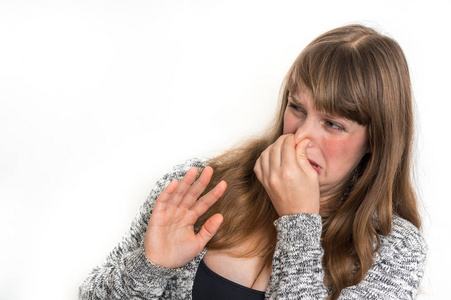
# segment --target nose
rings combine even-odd
[[[295,133],[295,140],[296,144],[307,138],[311,139],[310,140],[309,148],[310,147],[315,143],[316,136],[315,131],[315,123],[313,118],[306,118],[298,127]]]

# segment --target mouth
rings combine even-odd
[[[309,161],[314,170],[319,174],[321,169],[321,167],[315,162],[309,159]]]

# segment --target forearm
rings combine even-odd
[[[180,180],[185,174],[190,167],[195,166],[202,169],[203,160],[190,160],[185,163],[177,166],[169,173],[159,180],[142,206],[138,214],[133,221],[129,230],[118,245],[112,251],[107,258],[105,263],[99,267],[95,268],[85,280],[79,291],[79,299],[126,299],[136,297],[142,299],[156,299],[163,298],[163,293],[167,284],[168,280],[178,274],[181,270],[160,267],[150,262],[145,255],[143,245],[144,237],[146,233],[149,220],[154,208],[155,202],[158,197],[164,189],[173,179]]]
[[[79,299],[127,299],[132,297],[136,297],[142,299],[158,299],[163,293],[167,283],[168,279],[177,274],[178,270],[163,268],[151,263],[145,256],[142,248],[139,248],[134,251],[125,254],[117,261],[108,263],[99,268],[95,268],[88,277],[80,288],[79,295]]]
[[[278,240],[274,256],[273,267],[271,276],[269,289],[270,299],[325,299],[327,296],[327,292],[323,284],[323,279],[324,273],[321,265],[323,253],[320,242],[322,224],[321,223],[321,216],[312,214],[298,214],[281,217],[275,223],[278,234]]]
[[[85,280],[79,291],[79,299],[120,299],[129,298],[132,296],[138,296],[144,299],[157,299],[161,294],[167,282],[167,278],[174,275],[164,269],[154,265],[148,260],[144,254],[142,243],[146,229],[146,224],[151,212],[152,206],[152,193],[141,208],[140,212],[135,219],[126,235],[108,256],[104,264],[95,268]],[[153,294],[148,294],[150,290]]]
[[[160,289],[165,283],[158,278],[158,269],[154,269],[149,265],[145,256],[142,244],[147,227],[148,221],[152,212],[155,200],[173,176],[167,175],[158,181],[148,197],[141,207],[139,212],[133,221],[129,230],[119,243],[108,256],[104,264],[93,269],[82,285],[79,290],[79,299],[126,299],[135,294],[137,295],[141,294],[143,299],[157,299]],[[148,295],[144,298],[144,283],[147,284],[155,285],[154,296]]]

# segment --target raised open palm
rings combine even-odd
[[[174,179],[163,191],[157,199],[147,227],[144,243],[145,252],[148,259],[155,264],[170,268],[177,268],[183,266],[200,253],[207,243],[214,235],[217,231],[223,219],[222,215],[216,214],[208,219],[196,235],[194,231],[194,225],[197,219],[222,196],[226,188],[226,183],[222,181],[203,197],[199,198],[202,193],[210,181],[213,173],[213,169],[207,166],[203,171],[198,180],[196,182],[197,169],[194,167],[190,168],[183,179],[179,182]]]

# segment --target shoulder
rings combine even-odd
[[[414,299],[418,293],[419,288],[424,272],[427,248],[426,243],[419,229],[409,222],[397,216],[393,216],[391,233],[386,236],[380,235],[380,247],[375,254],[374,260],[372,266],[366,275],[364,280],[357,285],[349,287],[343,290],[341,296],[347,299]]]
[[[180,163],[176,165],[168,172],[158,181],[157,180],[156,186],[157,190],[161,190],[170,182],[174,179],[176,179],[180,181],[191,167],[196,167],[200,171],[202,171],[208,163],[208,159],[204,158],[191,158]]]
[[[424,238],[422,234],[418,228],[408,221],[402,218],[397,216],[393,216],[392,225],[392,229],[391,233],[388,238],[392,243],[398,246],[402,246],[410,248],[415,248],[419,250],[427,251],[427,246]]]
[[[208,159],[206,158],[192,158],[187,160],[186,160],[174,166],[170,172],[166,173],[163,177],[163,179],[181,179],[191,167],[195,167],[199,169],[200,172],[208,163]]]
[[[403,256],[413,261],[424,262],[427,250],[427,244],[420,230],[408,221],[397,216],[393,216],[391,233],[387,236],[380,236],[381,247],[379,253],[382,258],[384,257]]]
[[[183,178],[187,171],[192,167],[196,167],[200,172],[208,163],[208,159],[202,158],[191,158],[180,163],[176,165],[156,181],[153,186],[145,201],[140,208],[139,213],[137,218],[131,226],[138,227],[145,232],[146,227],[147,229],[147,224],[153,210],[154,205],[158,197],[170,182],[175,179],[179,181]]]
[[[154,187],[151,192],[150,197],[160,194],[169,183],[174,179],[180,181],[191,167],[196,167],[200,171],[202,171],[208,163],[208,159],[204,158],[191,158],[180,163],[176,165],[168,172],[164,175],[156,182]]]

